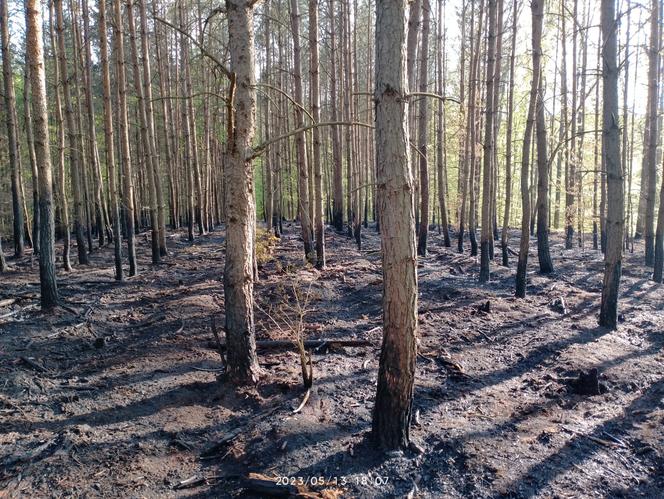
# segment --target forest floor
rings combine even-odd
[[[538,275],[534,239],[531,246],[528,298],[519,301],[513,297],[515,261],[510,268],[492,266],[492,281],[485,286],[477,283],[478,259],[444,248],[439,235],[431,234],[430,254],[418,263],[420,336],[412,436],[420,449],[380,457],[368,444],[381,338],[381,273],[378,237],[373,229],[364,230],[361,253],[345,236],[327,231],[328,268],[321,272],[303,265],[297,225],[287,225],[272,258],[262,266],[257,286],[256,336],[262,340],[288,337],[276,327],[303,307],[306,337],[367,340],[371,346],[339,347],[333,344],[313,352],[314,385],[308,402],[298,414],[293,412],[303,398],[299,357],[294,350],[259,350],[263,378],[256,388],[236,390],[218,378],[221,363],[212,332],[212,316],[223,325],[223,231],[216,231],[189,244],[181,231],[169,236],[171,254],[162,265],[150,266],[147,236],[140,235],[141,274],[118,284],[112,278],[112,247],[93,252],[90,265],[57,277],[66,306],[49,315],[39,312],[37,261],[9,260],[15,270],[0,277],[0,497],[265,497],[246,490],[248,472],[303,481],[312,497],[663,497],[664,481],[664,288],[649,281],[649,271],[641,265],[641,248],[626,257],[621,288],[621,327],[614,333],[597,326],[603,263],[598,251],[563,250],[561,235],[552,235],[555,275]],[[574,380],[590,368],[598,368],[602,394],[581,395]]]

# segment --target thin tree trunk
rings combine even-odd
[[[145,92],[145,86],[141,84],[142,79],[150,75],[141,75],[139,66],[138,55],[137,37],[135,23],[133,0],[129,0],[127,4],[128,19],[134,88],[138,102],[137,114],[139,115],[140,139],[144,164],[144,172],[147,178],[149,207],[151,231],[151,244],[152,264],[160,264],[159,235],[159,226],[157,202],[155,171],[153,164],[156,159],[156,153],[153,140],[154,136],[150,133],[151,125],[149,118],[147,96]],[[150,101],[149,107],[153,106]],[[150,83],[148,79],[148,88]]]
[[[518,10],[517,0],[514,0],[513,4],[512,15],[513,17],[510,62],[508,100],[506,138],[505,151],[505,201],[502,232],[501,237],[502,263],[504,267],[509,265],[509,256],[508,247],[509,229],[512,189],[512,147],[514,103],[515,71],[515,59]]]
[[[332,152],[334,169],[333,182],[333,225],[337,231],[342,232],[343,228],[344,207],[342,161],[339,126],[331,126],[332,146]],[[338,100],[337,93],[337,49],[335,33],[336,33],[336,15],[335,0],[329,0],[330,24],[330,89],[331,111],[331,120],[334,122],[338,121],[338,117],[337,104]]]
[[[0,235],[0,274],[1,272],[5,272],[9,269],[8,268],[4,254],[2,247],[2,239]]]
[[[474,44],[475,50],[470,52],[474,54],[471,60],[471,76],[469,80],[470,90],[469,105],[470,163],[468,185],[468,192],[470,197],[469,216],[469,236],[471,247],[470,256],[476,256],[478,252],[478,246],[476,236],[478,187],[479,181],[479,167],[477,159],[477,147],[481,142],[481,137],[478,139],[478,129],[481,125],[481,121],[478,110],[478,101],[481,100],[478,95],[480,77],[479,70],[479,64],[481,51],[480,46],[481,46],[484,9],[485,1],[481,0],[479,8],[479,14],[477,26],[477,32]]]
[[[23,209],[24,201],[22,194],[22,185],[16,107],[16,99],[15,95],[10,47],[8,0],[0,0],[0,26],[4,88],[5,115],[8,141],[9,164],[11,173],[11,187],[12,197],[14,252],[16,257],[23,257],[25,249],[24,230],[24,213]]]
[[[265,198],[265,213],[266,229],[270,234],[273,228],[274,204],[274,178],[273,169],[275,165],[272,160],[274,155],[272,149],[263,156],[265,171],[265,184],[264,188]],[[265,73],[265,77],[268,84],[272,83],[271,77],[272,69],[272,57],[270,11],[270,4],[269,0],[265,4],[265,10],[267,15],[265,19],[265,48],[266,54]],[[272,101],[269,97],[265,99],[264,132],[264,140],[270,140],[271,132],[270,122],[272,118]]]
[[[426,256],[429,219],[429,182],[428,159],[428,113],[429,103],[426,98],[421,98],[419,105],[418,127],[420,182],[420,222],[418,234],[418,246],[417,251],[419,256]],[[431,9],[430,0],[423,0],[422,5],[421,54],[419,70],[419,91],[425,94],[428,90],[428,80],[429,40]]]
[[[458,227],[457,250],[459,253],[463,253],[464,232],[465,228],[464,224],[465,220],[468,176],[467,156],[468,146],[468,128],[463,126],[467,123],[468,104],[466,103],[465,94],[466,87],[465,80],[465,56],[466,22],[462,23],[460,66],[460,82],[459,86],[460,90],[460,105],[461,111],[459,137],[459,149],[457,196]],[[471,49],[472,52],[474,9],[471,13],[470,31]],[[466,1],[463,0],[462,11],[462,18],[465,19],[466,11]]]
[[[316,127],[313,131],[314,191],[313,195],[316,250],[316,267],[320,269],[325,266],[325,252],[323,206],[323,174],[321,156],[321,144],[320,129]],[[312,104],[312,117],[315,122],[320,122],[320,106],[319,59],[318,10],[318,0],[309,0],[309,27],[310,71],[310,96]]]
[[[601,43],[598,43],[597,62],[597,74],[595,94],[595,116],[594,123],[595,127],[594,138],[594,164],[593,187],[593,249],[597,250],[599,246],[598,243],[601,237],[601,248],[604,252],[604,199],[602,195],[601,214],[598,210],[598,190],[603,182],[603,175],[601,159],[599,153],[599,147],[600,143],[599,136],[600,119],[599,112],[600,101],[599,94],[600,90],[601,60]]]
[[[38,168],[34,146],[34,138],[31,111],[30,82],[30,75],[29,70],[30,66],[26,60],[24,74],[23,103],[26,138],[26,143],[28,150],[28,155],[32,173],[33,201],[33,223],[32,236],[33,254],[37,255],[40,247],[39,238],[40,213],[39,206],[39,195]]]
[[[116,162],[115,158],[113,116],[111,101],[111,92],[109,54],[108,53],[106,0],[98,0],[99,26],[100,52],[102,78],[105,144],[106,164],[108,175],[110,218],[112,226],[114,249],[115,279],[120,282],[123,278],[120,214],[118,204]]]
[[[89,253],[94,251],[92,235],[93,228],[92,213],[90,195],[91,189],[88,172],[88,162],[86,159],[86,151],[88,144],[83,139],[84,128],[83,123],[81,84],[79,77],[79,69],[83,67],[81,41],[80,32],[78,22],[78,5],[75,0],[69,0],[69,6],[71,21],[72,37],[72,47],[74,55],[72,66],[73,70],[71,78],[72,82],[72,100],[74,108],[74,118],[76,137],[76,144],[80,149],[78,153],[78,162],[80,169],[80,176],[81,194],[83,206],[84,221],[83,226],[83,233],[86,239]]]
[[[152,172],[155,188],[157,211],[159,256],[165,256],[168,254],[166,242],[165,215],[165,205],[161,181],[162,175],[157,147],[152,92],[152,75],[150,61],[150,52],[148,41],[147,8],[144,0],[139,0],[141,48],[143,73],[143,93],[145,101],[145,107],[147,122],[147,133],[152,161]]]
[[[447,207],[446,184],[447,175],[446,160],[446,156],[447,152],[445,142],[446,117],[444,101],[439,98],[437,112],[437,155],[438,197],[440,213],[440,225],[442,228],[445,248],[451,246],[449,230],[449,223]],[[438,41],[437,60],[437,91],[439,95],[445,95],[445,82],[446,74],[444,66],[445,62],[443,55],[445,52],[445,37],[446,35],[444,25],[443,0],[438,0],[438,16],[437,37]]]
[[[54,53],[54,78],[55,82],[54,89],[54,102],[55,122],[57,133],[57,184],[56,186],[60,212],[63,243],[62,264],[63,270],[69,273],[72,269],[70,261],[70,254],[71,240],[68,201],[66,189],[65,170],[65,132],[63,115],[62,110],[62,102],[60,84],[60,74],[59,59],[57,56],[55,33],[55,18],[54,1],[49,2],[49,31],[51,46]]]
[[[192,100],[191,91],[191,86],[187,77],[187,73],[185,68],[189,68],[189,43],[183,32],[180,35],[180,61],[183,69],[180,72],[182,91],[182,97],[181,108],[183,139],[184,144],[183,149],[183,156],[184,168],[186,172],[186,191],[188,218],[187,216],[188,239],[192,243],[194,240],[194,227],[196,216],[194,177],[195,149],[193,134],[195,127],[192,121],[194,117],[189,111],[188,103]],[[178,5],[179,22],[181,31],[185,29],[185,22],[184,9],[181,1]]]
[[[549,190],[549,164],[547,150],[546,125],[545,120],[543,79],[541,73],[541,67],[542,49],[541,45],[544,16],[544,0],[533,0],[531,5],[533,20],[533,71],[540,73],[537,96],[536,123],[537,157],[538,172],[537,191],[537,243],[540,272],[545,274],[553,272],[553,265],[550,254],[548,234],[549,228],[548,204]]]
[[[540,74],[536,62],[536,57],[540,57],[536,48],[541,44],[541,14],[538,21],[538,12],[542,13],[542,1],[535,0],[531,5],[532,19],[532,50],[533,68],[531,84],[529,105],[522,149],[521,168],[521,176],[522,216],[520,248],[517,267],[515,297],[522,298],[526,297],[527,267],[530,237],[529,237],[531,213],[531,207],[529,185],[529,167],[532,139],[538,96]],[[538,34],[535,28],[539,24],[540,30]]]
[[[118,105],[119,137],[122,168],[124,205],[126,230],[125,236],[128,244],[129,276],[135,276],[138,272],[136,257],[136,246],[134,212],[134,189],[129,137],[129,130],[127,106],[127,93],[125,67],[124,34],[122,28],[124,24],[121,9],[121,0],[113,0],[114,10],[114,29],[116,64],[116,80],[118,88]]]
[[[295,135],[298,165],[299,197],[298,211],[300,219],[305,258],[309,261],[313,261],[311,234],[311,221],[309,217],[310,210],[309,205],[310,200],[309,189],[309,175],[306,151],[306,136],[303,131]],[[299,8],[297,0],[290,0],[290,7],[291,27],[293,34],[293,53],[294,65],[293,69],[294,91],[294,99],[297,104],[295,111],[296,120],[295,124],[296,128],[300,128],[304,125],[303,112],[300,106],[304,103],[303,98],[301,60],[300,27],[300,19]]]
[[[497,6],[496,0],[488,0],[488,37],[486,79],[486,108],[483,159],[483,175],[482,196],[480,262],[479,283],[489,282],[490,274],[490,241],[492,236],[491,232],[491,210],[490,206],[492,199],[491,195],[492,173],[492,162],[494,155],[494,125],[495,111],[494,106],[495,78],[496,46],[496,28]]]
[[[92,76],[92,66],[91,43],[89,28],[90,21],[89,16],[88,0],[82,0],[83,29],[85,61],[84,70],[84,79],[86,107],[86,114],[88,131],[89,145],[88,151],[94,178],[94,184],[95,203],[99,244],[102,247],[105,243],[106,237],[109,233],[110,224],[108,215],[97,143],[94,103],[92,91],[93,87]]]
[[[79,264],[88,264],[88,258],[84,233],[84,227],[86,223],[85,209],[82,189],[83,187],[81,176],[80,147],[72,103],[70,87],[70,79],[67,74],[64,35],[64,26],[62,0],[54,0],[57,28],[57,45],[62,92],[64,96],[64,111],[69,141],[69,148],[70,168],[72,176],[72,188],[74,196],[74,229],[76,238]]]
[[[659,0],[653,0],[651,11],[651,41],[649,49],[648,96],[647,138],[646,142],[647,150],[642,176],[642,185],[645,185],[645,192],[641,191],[644,198],[643,232],[645,245],[645,264],[651,267],[654,263],[654,220],[656,189],[657,164],[657,150],[659,135],[658,104],[659,91],[660,41],[661,33],[659,23],[660,18],[659,7]],[[637,221],[637,231],[639,225]]]

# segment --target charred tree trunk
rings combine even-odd
[[[120,282],[123,278],[120,213],[118,204],[116,163],[115,154],[115,136],[113,124],[113,114],[111,102],[111,92],[109,56],[108,52],[106,0],[98,0],[99,20],[100,56],[101,62],[104,123],[106,164],[108,175],[110,218],[112,226],[114,249],[115,279]]]
[[[23,207],[24,203],[22,187],[16,106],[16,99],[14,85],[10,47],[8,0],[0,0],[0,27],[4,89],[5,116],[6,122],[8,142],[9,163],[11,174],[12,207],[13,217],[13,231],[14,253],[16,257],[22,257],[25,251],[24,218]]]
[[[128,244],[129,276],[135,276],[138,272],[136,257],[136,246],[134,212],[134,189],[129,137],[129,128],[127,106],[127,95],[125,66],[124,33],[122,28],[124,24],[121,9],[121,0],[113,0],[114,10],[114,30],[116,65],[116,76],[118,91],[118,105],[119,138],[122,168],[123,186],[123,198],[125,217],[126,232],[125,236]]]
[[[305,257],[308,261],[313,261],[313,250],[311,238],[311,221],[309,217],[310,210],[309,176],[306,149],[306,136],[304,132],[298,132],[295,137],[297,152],[299,188],[299,213]],[[301,65],[300,22],[299,6],[297,0],[290,0],[291,27],[293,34],[293,61],[294,97],[296,104],[295,114],[296,120],[295,127],[300,128],[304,126],[303,112],[301,107],[303,103],[302,74]]]
[[[544,111],[543,84],[541,64],[542,52],[541,42],[542,38],[542,29],[544,17],[544,0],[533,0],[531,4],[533,24],[533,71],[540,74],[537,92],[536,125],[538,179],[537,188],[537,243],[540,272],[545,274],[553,272],[553,265],[550,254],[548,237],[549,225],[548,207],[549,187],[549,163],[547,151],[546,125]]]
[[[259,376],[259,367],[256,352],[254,325],[253,271],[255,220],[255,207],[252,162],[249,158],[255,131],[255,116],[256,104],[254,34],[253,24],[254,2],[250,0],[226,0],[232,78],[231,85],[235,90],[233,115],[227,117],[233,125],[228,127],[232,134],[228,140],[227,162],[225,170],[226,258],[225,263],[224,284],[226,319],[227,373],[231,381],[239,385],[256,384]]]
[[[488,37],[486,79],[486,109],[483,160],[483,176],[481,222],[480,261],[479,283],[489,282],[490,274],[490,243],[492,235],[491,208],[492,161],[494,157],[494,125],[495,111],[494,107],[495,77],[496,47],[496,28],[497,6],[496,0],[488,0]]]
[[[371,436],[379,447],[387,450],[408,448],[410,441],[409,430],[412,412],[413,392],[416,365],[417,297],[416,249],[413,195],[414,182],[410,171],[406,96],[408,92],[405,59],[406,32],[405,22],[407,6],[405,0],[376,0],[376,58],[375,81],[377,182],[383,256],[383,337]]]
[[[325,266],[325,251],[323,209],[323,173],[321,157],[321,142],[320,129],[317,127],[312,130],[313,136],[313,152],[314,190],[313,194],[316,258],[316,267],[320,269]],[[310,62],[310,95],[313,119],[316,123],[320,122],[320,106],[319,59],[318,20],[318,0],[309,0],[309,40]]]
[[[505,201],[502,232],[501,233],[501,243],[502,263],[505,267],[509,265],[509,254],[508,249],[509,227],[511,203],[512,191],[512,149],[514,100],[515,72],[515,62],[516,40],[518,12],[517,0],[514,0],[513,5],[512,14],[513,18],[510,61],[507,117],[505,169]]]
[[[529,167],[532,139],[538,95],[540,72],[536,70],[536,48],[541,44],[541,39],[537,39],[538,34],[535,28],[538,23],[537,17],[542,8],[542,2],[535,0],[531,5],[533,31],[532,29],[533,67],[529,105],[522,149],[521,170],[521,179],[522,215],[520,248],[517,267],[515,297],[524,298],[526,294],[527,274],[527,266],[530,237],[531,208],[529,186]],[[539,35],[541,37],[541,23]]]
[[[81,176],[81,171],[79,135],[75,120],[70,88],[70,79],[67,72],[64,32],[64,19],[62,5],[62,0],[54,0],[57,28],[57,47],[62,91],[64,96],[64,111],[69,143],[69,154],[72,179],[72,188],[74,196],[74,229],[76,238],[79,264],[88,264],[88,255],[86,249],[86,243],[84,235],[84,229],[86,222],[83,187]]]
[[[438,197],[440,213],[440,227],[442,227],[445,247],[450,247],[451,243],[449,231],[448,204],[447,191],[447,166],[446,162],[447,150],[445,142],[445,134],[446,122],[445,105],[443,100],[439,98],[437,112],[437,155],[436,155],[438,179]],[[445,37],[446,35],[444,25],[443,0],[438,0],[438,28],[437,36],[438,40],[437,61],[437,91],[439,95],[444,95],[445,91],[445,80],[446,76],[445,67],[445,59],[443,55],[445,52]]]
[[[618,120],[618,75],[617,52],[617,22],[615,16],[615,0],[601,0],[601,23],[604,42],[602,52],[603,72],[603,153],[607,176],[607,198],[608,202],[607,219],[607,250],[605,254],[605,268],[599,321],[600,325],[613,329],[617,328],[618,312],[618,296],[621,273],[624,219],[623,169],[620,160],[620,130]]]
[[[420,221],[418,235],[418,243],[417,254],[426,257],[429,219],[429,182],[428,159],[428,111],[429,103],[426,98],[421,98],[419,105],[418,125],[420,186]],[[424,93],[428,92],[429,53],[429,40],[431,9],[429,0],[423,0],[422,5],[421,54],[419,72],[419,90]]]

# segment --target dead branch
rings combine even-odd
[[[310,387],[306,392],[301,403],[300,404],[294,411],[293,409],[293,414],[296,414],[300,412],[304,407],[308,401],[310,396],[311,391]]]

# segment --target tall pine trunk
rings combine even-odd
[[[53,184],[50,151],[47,108],[46,79],[45,75],[41,7],[41,3],[37,0],[26,0],[26,36],[27,58],[30,68],[30,81],[32,97],[34,136],[35,151],[39,172],[40,237],[39,266],[40,270],[41,308],[47,310],[56,306],[59,301],[55,269],[55,235],[53,201]]]
[[[76,125],[70,87],[70,78],[67,71],[64,32],[64,20],[62,4],[62,0],[54,0],[57,28],[57,54],[60,73],[60,82],[64,98],[64,112],[69,144],[70,167],[72,178],[72,187],[74,198],[74,230],[77,244],[78,258],[79,264],[88,264],[84,228],[87,224],[85,211],[83,186],[81,173],[82,165],[80,158],[80,146],[78,129]]]
[[[408,92],[405,60],[404,60],[406,36],[405,22],[407,6],[405,0],[376,0],[376,59],[375,82],[376,122],[376,153],[378,196],[383,262],[383,336],[372,428],[372,436],[377,445],[384,449],[404,449],[409,446],[415,372],[416,366],[417,304],[416,247],[413,195],[414,182],[410,171],[406,96]]]
[[[309,261],[313,261],[312,253],[311,228],[311,220],[309,216],[310,211],[309,174],[306,150],[306,136],[304,132],[299,132],[295,136],[296,149],[297,153],[299,189],[299,203],[298,210],[301,226],[305,257]],[[300,21],[299,5],[297,0],[290,0],[290,7],[291,27],[293,35],[293,63],[294,97],[296,104],[295,115],[296,119],[295,127],[300,128],[304,126],[303,112],[301,107],[304,103],[303,98],[301,62]]]
[[[10,46],[8,0],[0,0],[0,27],[4,89],[5,116],[6,122],[8,142],[9,163],[11,175],[14,251],[16,257],[23,257],[25,249],[24,220],[23,206],[24,202],[22,188],[19,143],[18,145],[18,130],[15,95]]]
[[[528,111],[522,147],[521,168],[521,177],[520,181],[522,202],[522,214],[520,248],[517,266],[515,297],[524,298],[526,294],[527,276],[527,267],[530,237],[531,209],[529,182],[531,148],[537,103],[540,74],[536,64],[536,49],[541,43],[541,23],[539,33],[535,30],[538,23],[537,15],[542,6],[540,0],[535,0],[531,6],[532,31],[531,36],[533,67]],[[536,38],[539,34],[540,38]]]
[[[550,273],[554,270],[550,254],[548,233],[549,229],[549,211],[548,207],[549,187],[549,161],[547,151],[546,124],[545,120],[543,79],[541,73],[542,45],[542,30],[544,18],[544,0],[533,0],[531,4],[533,24],[533,73],[539,73],[537,92],[536,122],[537,162],[538,170],[537,193],[537,242],[540,273]]]
[[[617,53],[617,22],[615,16],[615,0],[601,0],[601,24],[604,43],[602,51],[603,71],[603,153],[607,177],[607,196],[608,206],[606,222],[607,226],[607,249],[605,255],[605,268],[599,321],[600,325],[613,329],[617,328],[618,312],[618,297],[621,274],[624,218],[623,170],[620,159],[620,129],[618,119],[618,76]]]
[[[113,124],[113,113],[111,101],[110,65],[109,61],[106,0],[98,0],[99,20],[100,57],[101,61],[103,101],[105,148],[106,165],[108,173],[110,219],[112,226],[114,249],[115,279],[121,281],[123,277],[120,216],[118,203],[115,149],[115,136]]]
[[[418,131],[418,139],[420,183],[420,221],[418,235],[418,243],[417,254],[426,257],[429,219],[429,182],[428,159],[428,114],[429,102],[426,98],[422,97],[419,102]],[[429,54],[429,40],[431,9],[429,0],[424,0],[422,4],[421,54],[419,72],[419,90],[424,93],[428,92]]]
[[[505,266],[509,265],[508,241],[512,191],[512,149],[514,100],[515,74],[515,63],[516,41],[518,10],[517,0],[514,0],[512,11],[513,20],[512,29],[508,98],[506,138],[505,149],[505,201],[501,239],[502,264]]]
[[[253,270],[255,219],[255,207],[252,162],[249,157],[255,130],[256,93],[255,86],[255,61],[253,20],[254,2],[250,0],[227,0],[226,5],[228,21],[229,46],[231,63],[230,69],[235,80],[231,82],[235,89],[235,110],[232,118],[232,135],[228,139],[227,164],[224,172],[225,176],[226,252],[224,282],[226,320],[227,372],[230,380],[238,384],[253,384],[258,381],[259,369],[256,351],[254,325]]]
[[[312,130],[313,138],[313,152],[314,190],[313,194],[316,258],[316,267],[322,269],[325,265],[325,252],[323,206],[323,173],[321,157],[321,144],[320,129],[317,127]],[[318,0],[309,0],[309,40],[310,62],[310,97],[312,105],[312,117],[315,122],[320,122],[320,106],[319,59],[318,20]]]
[[[129,265],[129,276],[135,276],[138,272],[136,256],[136,244],[134,214],[135,209],[134,200],[133,172],[129,138],[129,129],[127,105],[127,95],[125,65],[124,34],[122,27],[124,26],[121,8],[121,0],[113,0],[114,12],[114,30],[116,65],[116,79],[118,91],[118,114],[120,151],[122,167],[123,189],[123,197],[126,231],[125,236],[127,240]]]
[[[486,79],[486,106],[483,160],[483,174],[481,219],[480,264],[479,282],[483,283],[488,281],[490,277],[490,241],[492,236],[491,209],[490,204],[492,200],[491,192],[492,176],[492,162],[494,155],[494,121],[495,115],[494,102],[495,65],[496,53],[496,28],[497,6],[496,0],[488,0],[488,37]]]

